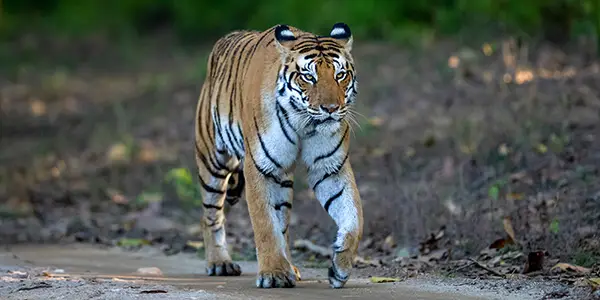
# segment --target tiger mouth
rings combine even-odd
[[[321,120],[313,120],[313,125],[318,126],[318,125],[329,124],[339,122],[339,120],[334,119],[334,118],[330,116],[326,118]]]

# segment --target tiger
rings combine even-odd
[[[357,98],[357,79],[353,58],[351,54],[353,39],[349,26],[344,23],[335,23],[328,36],[320,36],[283,24],[276,25],[264,31],[246,30],[233,31],[219,38],[215,43],[208,57],[205,77],[197,104],[195,122],[195,153],[203,207],[201,225],[205,248],[206,272],[208,276],[240,276],[240,265],[232,261],[226,240],[224,204],[235,205],[244,194],[246,200],[254,237],[258,267],[256,288],[292,288],[301,278],[298,268],[292,263],[288,239],[288,231],[292,206],[293,173],[299,159],[307,166],[307,180],[320,204],[337,225],[337,234],[332,247],[331,265],[328,269],[329,287],[342,288],[348,280],[363,232],[363,214],[361,200],[349,158],[351,108]]]

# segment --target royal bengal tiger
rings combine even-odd
[[[342,288],[348,280],[363,228],[362,204],[348,156],[351,106],[357,97],[357,81],[351,49],[353,40],[350,29],[346,24],[336,23],[328,36],[320,36],[285,25],[277,25],[265,31],[236,31],[221,37],[215,44],[208,58],[207,75],[201,90],[197,106],[195,135],[196,157],[204,211],[202,221],[208,276],[235,276],[241,274],[240,266],[232,261],[226,243],[224,203],[236,204],[244,191],[252,224],[259,268],[256,284],[259,288],[294,287],[300,278],[299,270],[292,264],[288,241],[289,218],[292,207],[293,172],[299,155],[307,167],[308,181],[319,201],[338,226],[337,236],[334,243],[332,263],[328,275],[331,288]]]

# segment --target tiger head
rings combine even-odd
[[[342,23],[336,23],[328,36],[318,36],[291,28],[285,25],[278,25],[275,29],[275,43],[281,58],[281,66],[278,77],[277,86],[277,96],[279,104],[290,107],[294,115],[298,121],[298,127],[312,127],[318,131],[331,131],[337,129],[348,113],[349,107],[355,100],[357,93],[357,85],[353,59],[350,53],[353,39],[349,27]]]

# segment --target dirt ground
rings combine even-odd
[[[202,273],[206,263],[191,255],[179,254],[168,257],[151,248],[129,253],[118,248],[106,249],[79,245],[75,246],[19,246],[0,251],[0,283],[0,298],[5,299],[202,299],[321,299],[342,298],[371,299],[421,299],[426,300],[459,299],[463,300],[488,299],[542,299],[548,295],[563,294],[562,299],[579,299],[586,295],[585,290],[571,288],[564,284],[517,280],[499,281],[484,280],[472,281],[460,279],[443,279],[424,276],[394,283],[375,283],[359,278],[353,278],[342,290],[335,290],[328,287],[325,269],[302,268],[302,280],[294,289],[256,289],[254,283],[257,267],[255,262],[242,262],[243,275],[239,277],[209,277]],[[139,268],[159,268],[160,274],[139,274]]]
[[[538,277],[575,284],[578,279],[600,278],[600,140],[600,65],[589,47],[579,44],[561,48],[541,43],[518,43],[507,38],[477,42],[438,41],[418,49],[380,43],[356,41],[355,54],[359,75],[358,124],[352,130],[351,158],[365,210],[365,236],[360,248],[362,276],[385,275],[407,278],[425,273],[473,278],[504,277],[526,271],[530,253],[543,253],[545,259]],[[132,251],[150,245],[166,255],[204,253],[198,225],[200,211],[193,155],[193,117],[207,56],[207,46],[178,46],[168,35],[136,40],[123,47],[98,37],[78,41],[31,35],[2,44],[3,65],[0,76],[0,244],[77,243],[124,248]],[[302,178],[304,170],[298,169],[290,241],[304,240],[326,248],[335,237],[335,226],[315,200]],[[236,260],[255,260],[252,232],[244,201],[228,209],[228,239]],[[304,267],[321,268],[328,264],[327,254],[298,247],[292,254]],[[586,272],[558,276],[549,271],[559,261],[584,267]],[[468,262],[470,257],[483,262],[493,273]]]

